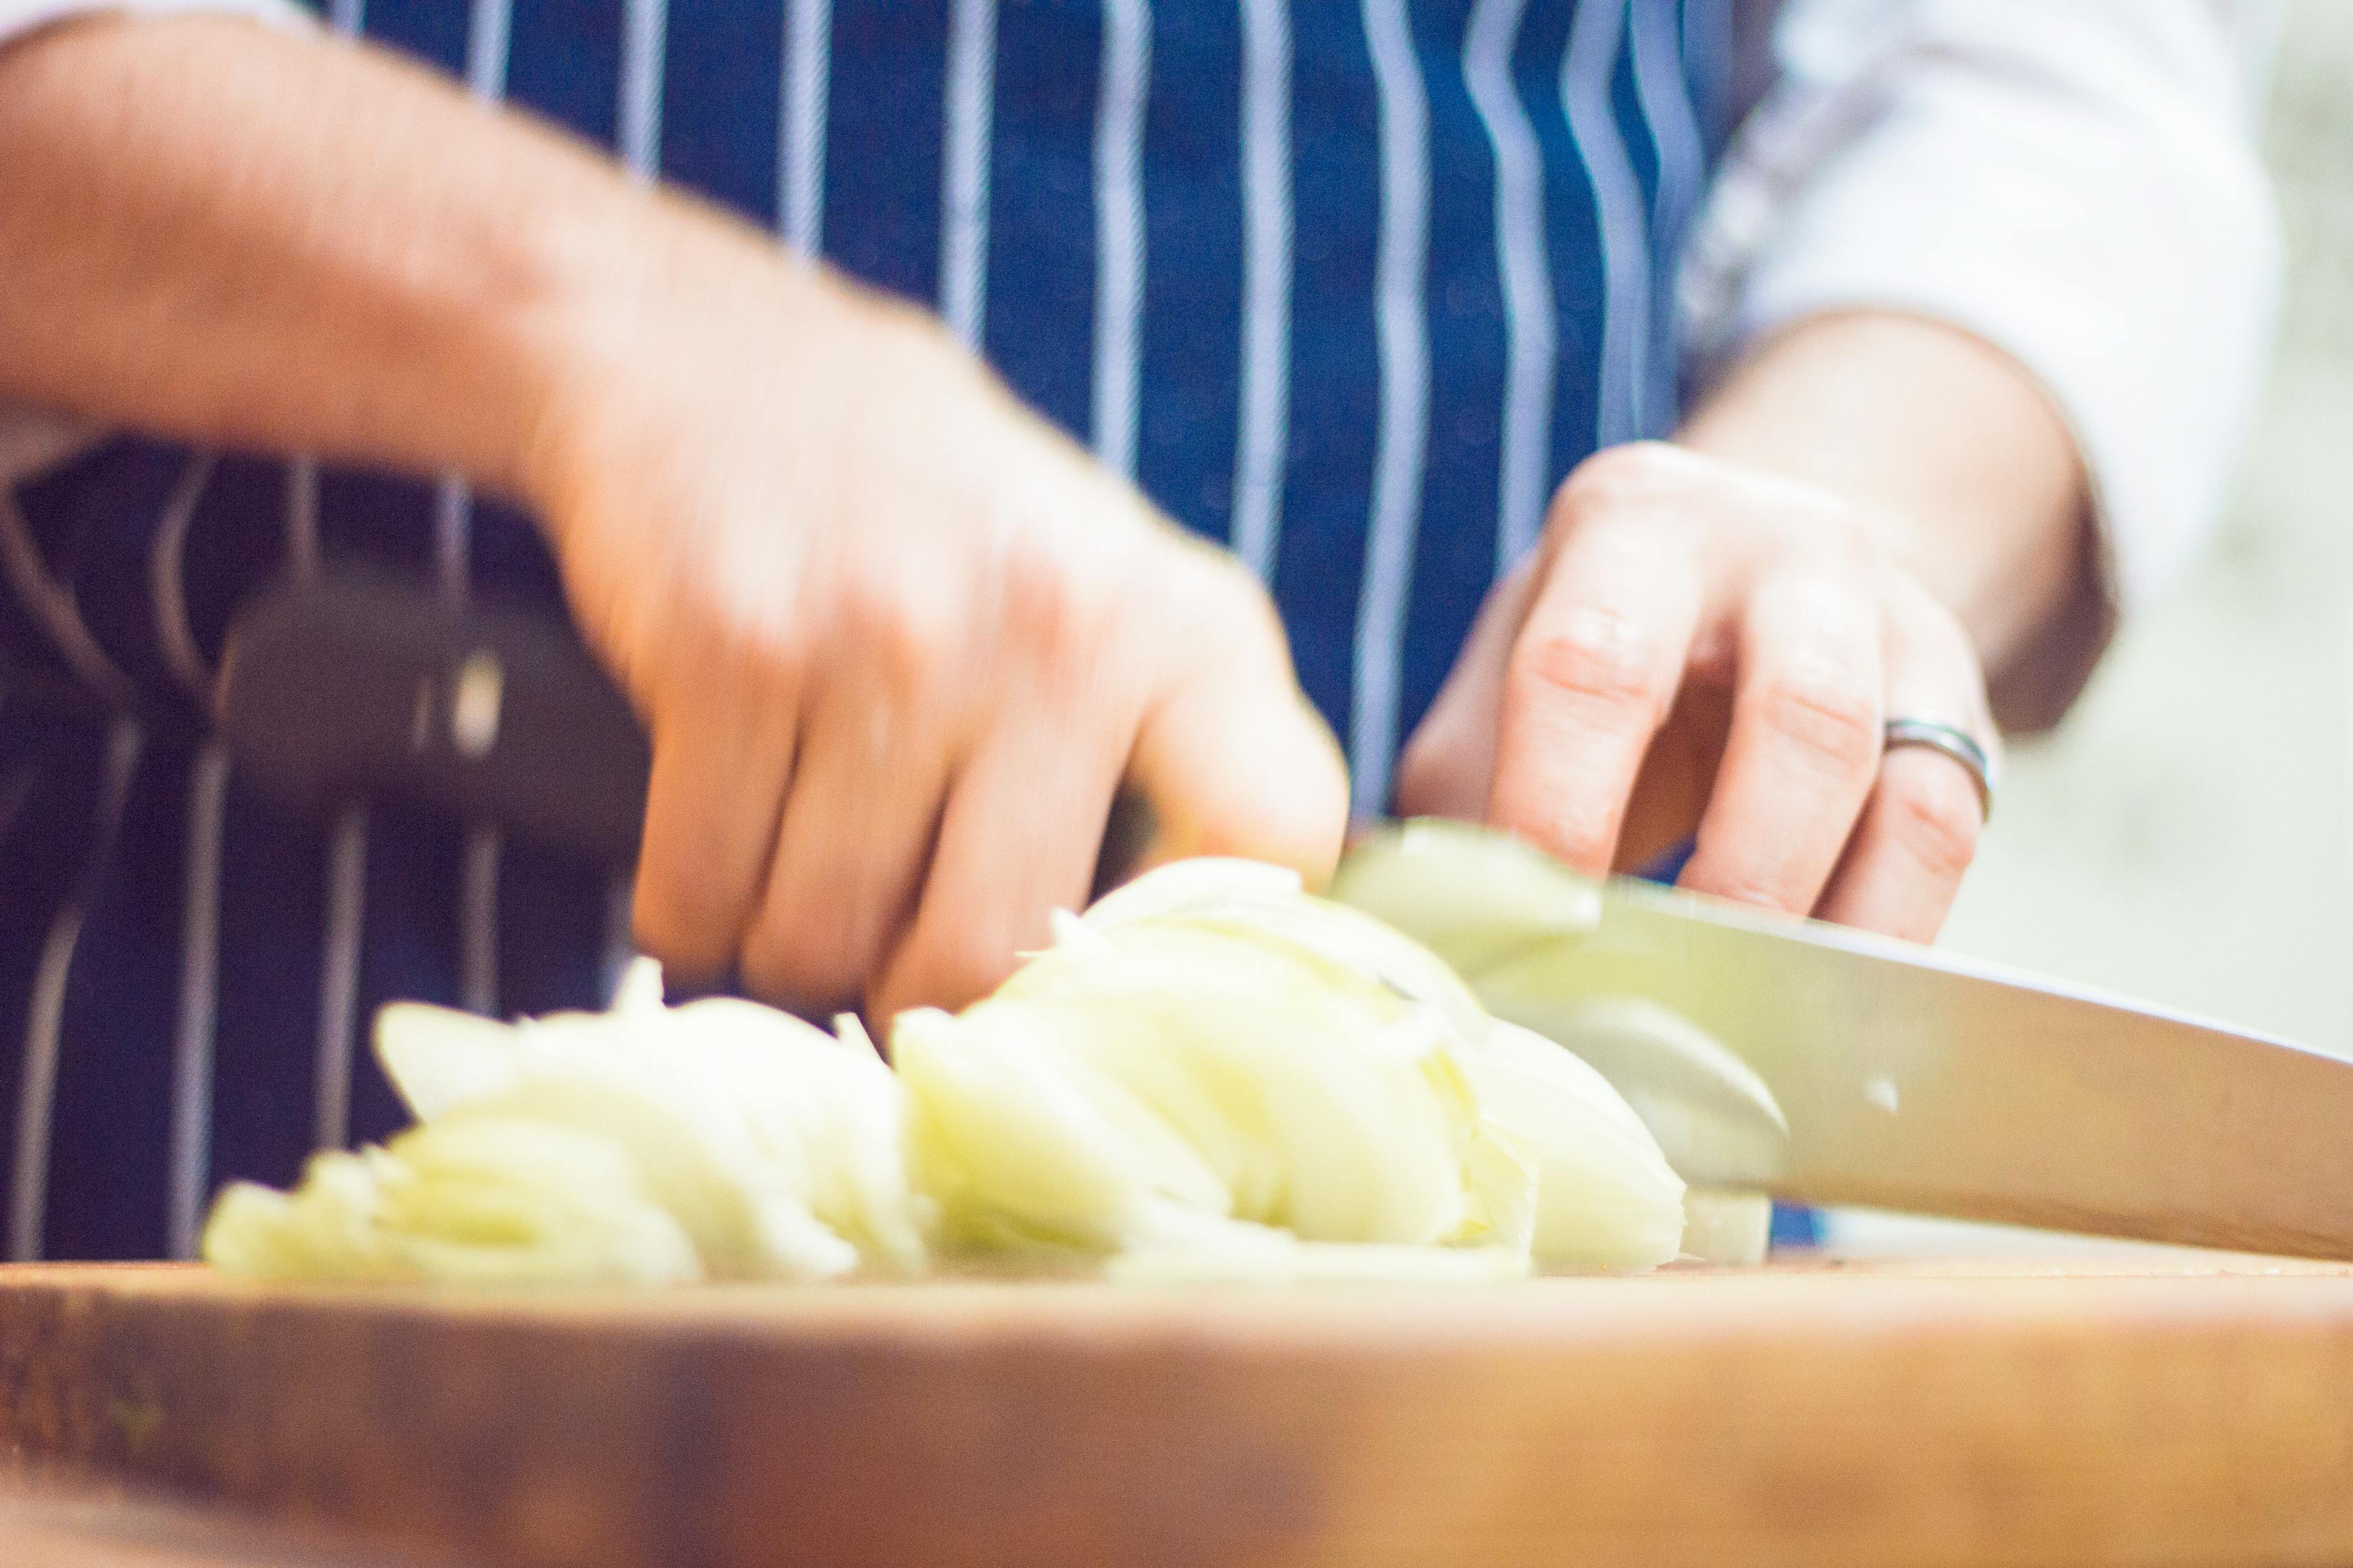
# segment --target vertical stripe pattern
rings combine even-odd
[[[1648,353],[1638,416],[1642,435],[1664,435],[1672,424],[1676,398],[1675,268],[1688,227],[1698,208],[1705,177],[1705,148],[1684,73],[1677,17],[1671,7],[1637,3],[1631,6],[1630,34],[1631,61],[1643,119],[1658,153],[1659,167],[1650,227],[1654,268],[1647,282],[1651,320],[1644,335]]]
[[[68,983],[85,922],[111,866],[142,745],[142,732],[136,721],[125,718],[113,723],[91,828],[91,842],[80,878],[52,921],[41,952],[26,1011],[9,1216],[8,1256],[12,1261],[33,1261],[41,1258],[47,1219],[51,1140]]]
[[[822,253],[832,13],[831,0],[786,0],[786,78],[779,155],[778,214],[783,237],[801,257],[813,258]]]
[[[1554,287],[1546,236],[1543,173],[1535,132],[1513,79],[1511,62],[1528,0],[1477,0],[1470,20],[1464,57],[1464,79],[1495,155],[1495,241],[1506,316],[1507,362],[1505,401],[1501,428],[1497,573],[1506,572],[1532,547],[1539,532],[1550,489],[1551,423],[1558,336]]]
[[[285,553],[289,574],[299,580],[316,577],[321,564],[319,525],[320,465],[314,458],[297,457],[287,465],[286,505],[284,518]]]
[[[603,922],[603,951],[600,963],[601,999],[609,1002],[636,953],[633,933],[634,878],[625,872],[614,875],[607,884]]]
[[[1152,20],[1149,0],[1105,0],[1102,72],[1094,146],[1097,245],[1097,284],[1092,403],[1093,448],[1106,468],[1131,478],[1135,468],[1145,256],[1143,148],[1145,109],[1150,82]]]
[[[368,814],[364,805],[346,807],[336,821],[328,852],[326,934],[321,973],[313,1113],[313,1144],[322,1149],[343,1147],[349,1141],[351,1089],[356,1036],[356,1016],[366,890]]]
[[[951,332],[967,347],[977,348],[985,331],[997,16],[996,0],[952,0],[944,110],[944,152],[940,311]]]
[[[210,1184],[210,1152],[218,973],[221,878],[228,766],[227,752],[219,742],[208,742],[199,749],[192,770],[188,805],[178,1010],[174,1037],[167,1231],[172,1257],[185,1260],[195,1255],[203,1205]]]
[[[1240,0],[1244,41],[1241,153],[1244,208],[1244,290],[1239,404],[1240,421],[1230,542],[1238,556],[1263,581],[1271,579],[1280,529],[1288,446],[1293,226],[1291,135],[1293,45],[1288,0]]]
[[[481,100],[495,101],[505,95],[512,40],[512,0],[473,0],[470,11],[465,71],[470,89]]]
[[[188,698],[201,709],[209,707],[213,700],[213,674],[196,646],[190,620],[185,577],[185,546],[195,514],[213,474],[216,460],[208,451],[191,455],[158,520],[151,551],[149,595],[153,609],[155,638],[162,658]]]
[[[630,172],[640,179],[651,179],[659,173],[661,136],[663,66],[668,18],[666,0],[624,0],[624,30],[617,133],[620,156]]]
[[[0,488],[0,576],[78,681],[97,699],[120,710],[136,706],[136,687],[95,639],[80,614],[71,590],[50,575],[23,512],[11,492]]]
[[[1648,237],[1640,188],[1609,101],[1610,84],[1620,45],[1627,0],[1588,0],[1577,5],[1561,69],[1561,92],[1571,134],[1589,173],[1595,195],[1604,279],[1597,425],[1593,446],[1598,449],[1633,439],[1643,432],[1641,402],[1645,354],[1644,334],[1650,322]]]
[[[491,1016],[499,1012],[499,885],[503,847],[496,827],[478,825],[469,829],[461,867],[459,902],[459,1001],[470,1011]],[[467,64],[469,89],[477,98],[492,102],[505,96],[512,34],[512,0],[473,0],[468,34]],[[474,509],[471,492],[463,480],[452,475],[441,482],[437,517],[437,571],[445,593],[457,600],[470,595]]]
[[[312,1146],[341,1147],[346,1140],[364,895],[367,818],[364,805],[345,805],[335,820],[325,868],[326,913],[321,937],[321,975],[314,1044]],[[300,576],[316,576],[322,566],[321,476],[317,459],[304,457],[291,466],[288,493],[289,556],[292,570]],[[330,16],[338,31],[356,35],[364,21],[359,0],[337,0]]]
[[[1396,732],[1399,663],[1428,437],[1430,368],[1425,289],[1428,258],[1429,161],[1428,106],[1412,37],[1408,0],[1362,0],[1380,106],[1381,212],[1376,310],[1381,385],[1377,452],[1356,638],[1350,751],[1355,807],[1361,816],[1376,813],[1385,805]]]
[[[199,1215],[208,1184],[218,961],[219,889],[228,767],[227,752],[218,741],[207,741],[199,748],[190,773],[184,862],[180,966],[174,1038],[166,1232],[170,1256],[180,1260],[195,1257]],[[150,597],[155,613],[157,642],[175,679],[200,710],[210,706],[215,680],[195,640],[185,590],[185,552],[196,508],[217,465],[210,453],[192,455],[159,521],[151,559]]]

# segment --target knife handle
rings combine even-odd
[[[650,744],[633,710],[568,625],[540,612],[449,598],[425,586],[376,576],[341,575],[276,586],[253,602],[232,625],[221,678],[221,728],[238,767],[257,786],[301,809],[322,813],[360,795],[386,798],[465,822],[480,823],[604,863],[633,865],[639,852],[650,769]],[[1153,836],[1154,816],[1143,797],[1124,792],[1113,804],[1098,856],[1097,894],[1125,879],[1142,860]]]
[[[315,812],[359,795],[386,798],[463,821],[485,823],[601,862],[633,863],[638,851],[650,770],[650,746],[634,711],[567,625],[538,612],[449,598],[424,587],[371,576],[340,575],[274,587],[239,614],[231,629],[221,677],[220,723],[239,770],[266,793]]]

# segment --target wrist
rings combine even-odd
[[[1812,486],[1859,510],[1884,551],[1965,622],[1989,669],[1998,668],[2063,606],[2078,577],[2089,513],[2084,469],[2071,434],[2043,390],[2008,354],[1957,328],[1907,315],[1860,311],[1805,319],[1759,343],[1696,408],[1676,437],[1678,443],[1721,459]]]

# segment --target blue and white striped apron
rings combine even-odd
[[[1489,584],[1535,538],[1552,487],[1596,447],[1670,429],[1676,402],[1669,283],[1707,172],[1727,0],[335,0],[330,18],[614,147],[636,173],[695,187],[870,281],[933,305],[1028,398],[1200,533],[1227,542],[1273,585],[1307,689],[1347,744],[1362,807],[1380,804],[1396,747],[1433,697]],[[287,1183],[313,1146],[385,1135],[402,1117],[363,1046],[364,1019],[385,999],[417,995],[510,1013],[595,1004],[625,928],[626,895],[605,875],[453,824],[359,805],[331,824],[290,820],[246,794],[197,715],[232,606],[269,575],[362,562],[436,576],[448,592],[556,597],[553,567],[527,521],[462,489],[124,440],[18,490],[0,526],[0,1174],[11,1257],[116,1258],[185,1254],[208,1192],[231,1176]],[[142,698],[137,718],[63,714],[31,694],[62,688]]]

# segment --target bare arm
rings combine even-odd
[[[635,190],[591,153],[519,117],[476,107],[451,85],[385,55],[323,37],[290,37],[237,18],[190,17],[153,21],[86,20],[35,35],[0,57],[0,394],[37,406],[182,437],[279,449],[302,447],[418,470],[453,469],[484,485],[522,493],[533,426],[566,359],[630,291],[630,277],[677,265],[677,251],[713,247],[718,222],[680,203]]]

